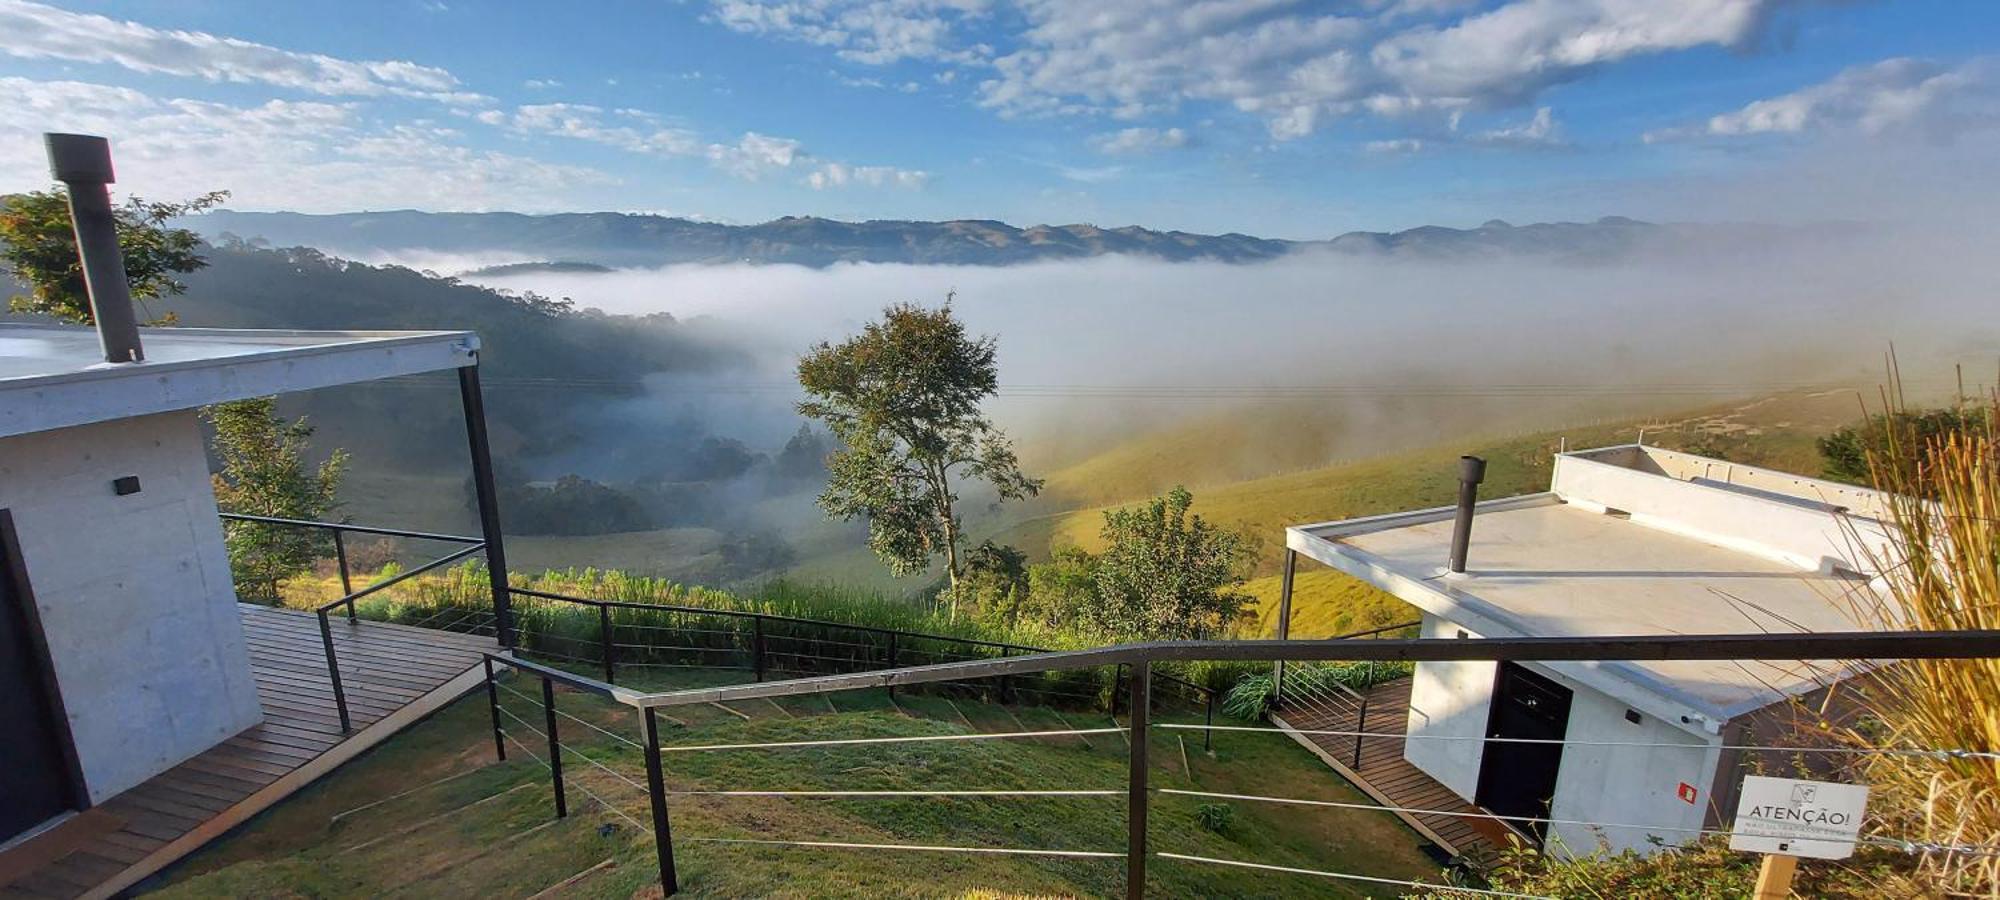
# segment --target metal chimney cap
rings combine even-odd
[[[56,180],[66,183],[112,184],[115,180],[108,140],[100,136],[60,133],[45,133],[44,137],[53,175]]]
[[[1486,461],[1479,457],[1467,455],[1461,457],[1460,479],[1465,482],[1476,484],[1483,483],[1486,466]]]

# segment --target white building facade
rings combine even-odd
[[[1424,637],[1453,639],[1861,630],[1880,621],[1869,566],[1884,535],[1882,497],[1870,490],[1637,445],[1557,455],[1550,492],[1476,504],[1465,572],[1451,572],[1446,564],[1456,510],[1449,508],[1289,528],[1288,549],[1371,582],[1420,608]],[[1670,662],[1425,662],[1416,666],[1403,757],[1445,787],[1552,847],[1573,854],[1680,844],[1724,823],[1733,806],[1742,753],[1727,750],[1786,713],[1791,703],[1852,674],[1836,663]]]

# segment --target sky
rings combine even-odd
[[[2000,2],[1826,0],[709,0],[536,3],[464,0],[86,2],[49,4],[0,0],[0,192],[47,186],[42,131],[82,131],[111,137],[122,190],[165,199],[227,188],[232,208],[321,212],[379,209],[646,212],[749,224],[785,215],[1127,225],[1311,239],[1353,230],[1630,216],[1660,220],[1831,220],[1884,214],[1985,216],[2000,114]]]

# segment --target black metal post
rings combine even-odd
[[[999,680],[999,701],[1004,704],[1012,702],[1011,683],[1009,675],[1002,675]],[[1001,658],[1011,657],[1011,647],[1001,646]]]
[[[495,616],[496,634],[501,647],[512,649],[516,644],[505,554],[478,367],[476,363],[457,369],[483,542]]]
[[[558,818],[567,817],[567,808],[553,685],[551,678],[545,675],[541,679],[550,766],[553,788],[555,811]]]
[[[1145,893],[1149,789],[1148,785],[1147,732],[1150,698],[1150,663],[1135,663],[1131,685],[1130,736],[1128,782],[1128,823],[1127,900],[1141,900]]]
[[[764,680],[765,670],[765,644],[764,621],[763,616],[758,616],[753,619],[753,665],[756,681],[760,682]]]
[[[486,692],[488,697],[493,739],[497,760],[505,762],[506,755],[495,671],[491,657],[483,658],[486,681]]]
[[[1360,698],[1353,755],[1353,768],[1358,773],[1360,769],[1363,744],[1363,735],[1366,731],[1366,718],[1369,702],[1369,697],[1365,686],[1359,694]]]
[[[1276,636],[1277,640],[1289,640],[1289,627],[1291,615],[1291,608],[1297,560],[1296,550],[1287,549],[1283,558],[1281,589]],[[1281,702],[1283,698],[1283,686],[1285,671],[1285,662],[1281,659],[1274,662],[1273,677],[1273,703]]]
[[[337,564],[343,595],[351,595],[353,591],[343,533],[340,529],[333,529],[332,533]],[[351,623],[357,620],[356,603],[351,597],[346,605],[348,617]]]
[[[607,684],[615,684],[615,671],[614,648],[611,629],[611,609],[608,605],[598,604],[600,616],[600,641],[604,678]]]
[[[676,868],[673,853],[662,763],[655,710],[650,707],[644,709],[645,759],[660,880],[664,895],[671,896],[678,891]]]
[[[117,225],[107,186],[115,181],[108,141],[103,137],[74,134],[46,133],[44,139],[53,178],[64,183],[89,304],[107,363],[142,362],[144,356],[117,233]]]
[[[1205,709],[1203,747],[1204,751],[1211,751],[1213,717],[1215,706],[1215,691],[1211,689],[1207,691]]]
[[[351,723],[334,647],[329,617],[324,609],[317,611],[318,621],[331,684],[342,732],[347,733],[351,731]]]
[[[894,669],[898,667],[898,645],[900,632],[891,631],[889,635],[888,652],[888,669]],[[889,685],[886,690],[889,696],[893,698],[895,691],[895,685]]]
[[[1108,700],[1108,712],[1114,719],[1118,710],[1118,698],[1123,689],[1126,663],[1118,663],[1115,669],[1114,682]]]

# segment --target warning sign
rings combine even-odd
[[[1866,786],[1755,776],[1745,776],[1730,843],[1733,850],[1824,859],[1842,859],[1852,854],[1863,818],[1868,794]]]

